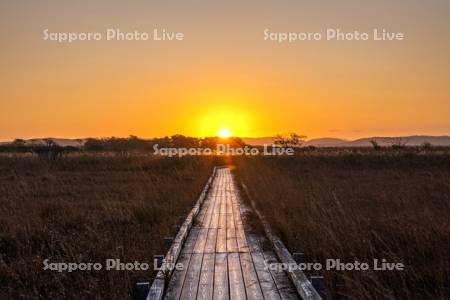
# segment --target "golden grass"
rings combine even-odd
[[[0,161],[0,299],[75,299],[98,298],[121,299],[130,298],[135,280],[152,280],[153,271],[81,271],[66,273],[43,271],[43,260],[48,258],[53,262],[102,262],[108,258],[117,258],[127,262],[135,261],[152,263],[153,254],[165,254],[162,237],[176,234],[174,225],[182,222],[184,217],[191,209],[212,170],[213,160],[209,158],[173,158],[84,156],[70,157],[51,163],[32,157],[3,157]]]
[[[324,275],[329,299],[349,298],[354,299],[450,299],[450,156],[446,154],[432,154],[416,155],[397,153],[376,153],[331,155],[316,153],[312,155],[305,154],[293,157],[259,157],[235,159],[237,177],[248,187],[249,194],[291,251],[304,252],[308,262],[324,262],[328,258],[336,258],[346,262],[372,262],[374,258],[405,263],[406,271],[320,271],[315,275]]]

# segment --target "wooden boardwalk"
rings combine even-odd
[[[272,271],[266,268],[266,262],[278,262],[274,252],[263,248],[263,237],[251,233],[244,229],[243,214],[244,209],[241,205],[238,191],[229,168],[218,168],[208,193],[188,235],[178,258],[178,262],[183,264],[183,270],[175,270],[170,279],[164,299],[299,299],[296,290],[287,276],[284,272]]]

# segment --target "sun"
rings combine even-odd
[[[220,129],[217,133],[218,137],[225,139],[230,137],[231,135],[231,134],[230,130],[226,129],[227,128],[224,128]]]

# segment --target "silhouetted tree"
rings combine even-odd
[[[291,133],[286,136],[281,135],[277,135],[274,140],[274,144],[280,147],[285,148],[289,147],[294,148],[299,148],[304,144],[306,136],[304,135],[300,135],[296,133]]]
[[[397,149],[402,149],[406,147],[406,145],[409,141],[410,140],[406,137],[390,137],[385,139],[385,142],[391,145],[392,148]]]
[[[44,144],[42,145],[33,146],[30,148],[30,152],[37,155],[41,158],[47,160],[51,162],[56,160],[62,157],[64,151],[64,147],[59,146],[54,140],[50,138],[45,138],[47,139],[43,139]]]
[[[12,145],[22,147],[20,146],[24,146],[26,145],[26,141],[23,139],[15,139],[12,143]]]
[[[430,142],[424,142],[421,146],[422,149],[425,150],[430,150],[434,147],[433,146]]]
[[[377,141],[378,140],[372,139],[371,138],[370,142],[372,146],[375,150],[377,150],[381,149],[381,147]]]

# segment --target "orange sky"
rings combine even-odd
[[[220,128],[227,128],[236,136],[265,136],[294,131],[313,137],[331,136],[349,138],[378,135],[450,134],[450,17],[450,2],[445,0],[359,1],[354,0],[332,1],[320,4],[310,1],[219,1],[76,1],[29,1],[20,0],[0,3],[0,36],[2,43],[0,50],[0,140],[49,136],[57,137],[126,136],[132,134],[144,137],[160,136],[178,133],[197,136],[214,135]],[[352,42],[316,41],[280,44],[263,40],[263,31],[319,31],[337,27],[347,30],[371,31],[375,27],[406,33],[406,41],[386,42]],[[135,30],[150,32],[156,27],[185,33],[185,40],[168,42],[142,41],[88,41],[62,44],[43,40],[43,29],[55,32],[103,31],[115,27],[124,31]]]

